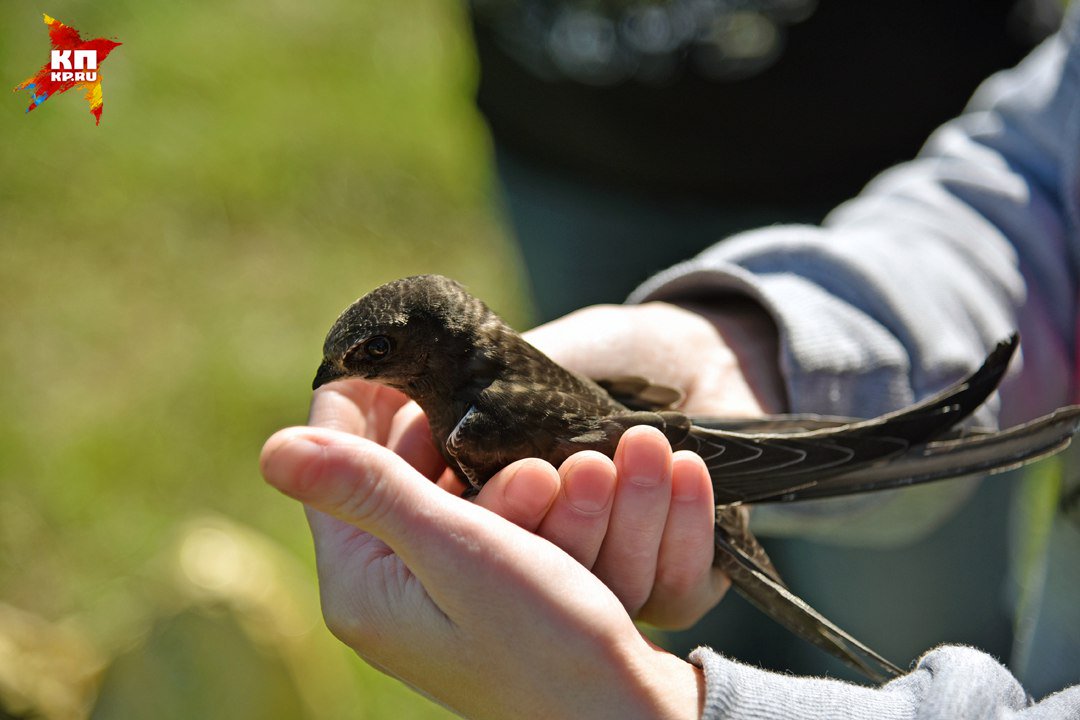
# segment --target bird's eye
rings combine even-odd
[[[391,343],[389,338],[385,336],[374,336],[364,343],[364,350],[367,355],[372,358],[377,359],[384,357],[391,351]]]

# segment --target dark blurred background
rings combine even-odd
[[[428,718],[447,714],[367,667],[328,635],[319,616],[309,538],[299,507],[263,487],[254,463],[263,439],[280,426],[303,422],[323,334],[341,307],[381,282],[410,273],[437,272],[458,278],[519,327],[593,301],[619,301],[640,279],[733,230],[781,220],[814,220],[884,166],[912,155],[928,130],[960,108],[979,78],[1021,56],[1056,20],[1039,2],[860,3],[856,2],[501,2],[288,0],[164,3],[58,0],[47,7],[11,2],[0,7],[0,69],[11,88],[49,60],[44,11],[90,36],[123,42],[101,67],[105,111],[97,128],[78,89],[54,98],[27,115],[28,94],[9,95],[0,114],[0,594],[0,717],[47,718]],[[745,649],[770,644],[751,634]]]
[[[506,210],[523,251],[541,317],[555,317],[583,305],[621,298],[649,275],[734,232],[778,222],[817,222],[884,168],[913,157],[932,130],[961,111],[978,83],[995,71],[1012,66],[1060,23],[1062,0],[919,0],[899,4],[838,0],[474,0],[473,27],[481,70],[477,103],[491,127]]]

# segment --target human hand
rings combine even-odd
[[[688,451],[673,452],[666,438],[655,428],[644,426],[629,429],[620,440],[613,460],[593,451],[579,452],[565,461],[558,470],[558,487],[542,518],[524,520],[515,506],[531,493],[530,507],[540,506],[551,491],[546,480],[535,474],[519,473],[517,462],[495,476],[481,490],[476,502],[555,544],[591,571],[615,593],[631,617],[665,629],[684,629],[694,624],[720,600],[730,586],[729,578],[713,566],[715,509],[710,478],[702,458]],[[514,499],[505,490],[510,477],[514,483]]]
[[[692,625],[721,600],[731,583],[712,563],[714,548],[714,505],[711,481],[702,459],[689,451],[673,453],[667,439],[655,428],[640,426],[625,432],[612,459],[593,451],[578,452],[563,463],[557,472],[549,465],[532,460],[515,462],[489,480],[481,489],[475,502],[556,545],[591,571],[613,591],[632,618],[666,629],[682,629]],[[445,466],[432,441],[427,419],[416,404],[409,402],[395,411],[386,431],[387,443],[430,479],[458,496],[465,488]]]
[[[538,528],[559,506],[560,477],[550,465],[538,460],[520,460],[487,484],[485,491],[519,526],[477,505],[439,490],[418,469],[438,473],[430,444],[419,442],[400,393],[359,381],[344,381],[322,387],[314,397],[310,427],[289,428],[273,435],[262,450],[261,468],[269,484],[305,503],[315,543],[324,614],[331,630],[371,664],[466,717],[699,717],[703,690],[701,671],[648,643],[637,631],[616,595],[573,558],[526,528]],[[589,455],[566,471],[585,479],[605,462]],[[589,530],[566,544],[583,552],[596,528],[570,521],[563,529]],[[672,461],[676,468],[696,462],[690,458]],[[605,465],[600,485],[612,476]]]
[[[609,378],[628,375],[640,375],[654,382],[681,389],[686,394],[679,409],[688,414],[750,417],[786,411],[787,402],[778,366],[778,332],[771,318],[758,304],[746,299],[732,298],[719,305],[647,303],[639,305],[599,305],[588,307],[524,333],[527,340],[563,366],[592,378]]]
[[[583,453],[568,460],[559,470],[560,487],[546,516],[534,525],[523,525],[510,500],[503,494],[500,475],[488,482],[476,502],[556,544],[596,574],[618,596],[632,617],[669,630],[690,627],[720,600],[731,583],[711,563],[713,555],[711,484],[702,464],[686,452],[674,455],[660,433],[639,427],[625,435],[613,462],[596,453]],[[528,339],[568,367],[597,378],[636,374],[686,390],[682,409],[689,413],[752,416],[780,410],[785,400],[776,368],[776,329],[761,308],[746,301],[732,300],[719,312],[700,306],[692,310],[659,302],[636,306],[593,306],[526,333]],[[410,403],[399,410],[392,435],[394,446],[407,448],[415,465],[434,479],[444,467],[420,408]],[[459,495],[463,487],[451,472],[438,479],[441,486]],[[529,492],[527,474],[514,485],[520,496]],[[551,489],[545,485],[531,491],[542,497]]]
[[[689,414],[750,417],[783,411],[787,401],[778,368],[778,339],[776,325],[758,304],[734,297],[721,306],[675,305],[658,302],[627,306],[603,305],[588,307],[525,333],[524,337],[562,365],[594,379],[636,374],[685,392],[680,409]],[[591,568],[620,598],[632,616],[663,628],[677,629],[690,626],[722,598],[731,581],[711,564],[714,550],[712,535],[713,506],[711,482],[702,462],[690,453],[672,454],[661,433],[637,427],[623,437],[615,458],[617,489],[600,556],[576,550],[576,539],[557,529],[569,513],[557,503],[537,531]],[[575,455],[559,469],[565,487],[558,499],[566,498],[566,485],[577,481]],[[597,519],[594,532],[601,535],[606,527]],[[492,509],[508,517],[502,506],[488,505]],[[648,501],[638,501],[637,496],[652,494]]]

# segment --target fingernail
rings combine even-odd
[[[668,472],[668,457],[658,446],[652,443],[629,443],[622,454],[620,467],[622,468],[625,479],[634,484],[645,487],[653,487],[661,484]]]
[[[699,457],[683,451],[673,455],[672,464],[672,500],[683,502],[695,502],[700,500],[708,494],[707,479],[708,473]]]
[[[507,503],[521,512],[527,513],[531,516],[543,512],[551,502],[555,491],[555,485],[550,480],[547,473],[541,468],[524,465],[513,470],[511,475],[507,480],[503,492]]]
[[[673,500],[681,502],[691,502],[696,501],[701,497],[700,486],[692,480],[683,479],[679,480],[673,479],[672,496]]]
[[[565,479],[564,490],[568,501],[576,509],[584,513],[595,514],[607,508],[613,496],[614,485],[612,477],[602,468],[590,466],[586,464],[577,464],[567,470]]]

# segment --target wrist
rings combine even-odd
[[[616,703],[606,715],[614,717],[647,720],[697,720],[703,711],[705,694],[704,674],[700,668],[658,647],[639,635],[621,660],[613,663],[622,676],[617,684]]]
[[[700,668],[658,647],[648,644],[643,658],[642,681],[647,701],[640,716],[668,720],[696,720],[701,717],[704,705],[705,691],[704,673]]]
[[[675,308],[698,315],[711,325],[726,363],[736,370],[726,381],[737,380],[736,387],[725,390],[726,394],[743,391],[761,412],[771,414],[786,412],[789,406],[785,384],[779,366],[779,330],[770,313],[759,303],[750,298],[741,296],[728,296],[719,301],[709,303],[692,301],[673,303]]]

